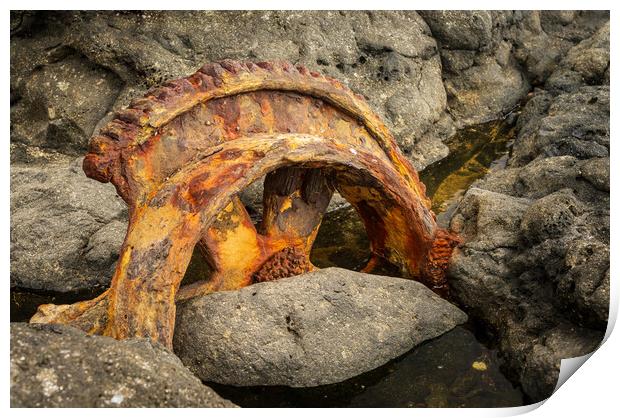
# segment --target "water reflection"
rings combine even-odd
[[[503,119],[462,129],[449,140],[450,155],[445,159],[431,165],[420,173],[420,177],[427,189],[427,195],[431,198],[432,206],[440,224],[444,221],[442,215],[452,204],[456,202],[473,182],[481,178],[491,170],[504,167],[508,156],[508,147],[514,137],[514,129],[510,120]],[[349,206],[330,212],[325,215],[312,250],[311,260],[315,266],[323,268],[335,266],[359,271],[369,259],[369,242],[362,222],[353,208]],[[393,275],[388,266],[382,266],[384,271],[373,271],[373,273]],[[393,270],[394,275],[398,275],[399,271]]]
[[[459,131],[446,143],[450,149],[450,156],[433,164],[420,173],[420,178],[427,188],[427,195],[431,198],[433,211],[438,215],[445,211],[451,203],[457,200],[474,181],[481,178],[491,170],[504,167],[508,156],[508,148],[515,135],[514,126],[510,120],[503,119],[465,128]]]

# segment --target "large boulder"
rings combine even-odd
[[[127,228],[127,208],[111,184],[102,184],[86,177],[81,169],[81,158],[73,163],[64,163],[38,166],[11,165],[11,288],[46,292],[84,292],[106,287],[110,281],[115,263]]]
[[[11,323],[11,342],[10,391],[11,407],[60,407],[64,408],[121,407],[235,407],[232,403],[223,399],[189,372],[176,356],[161,346],[146,340],[134,340],[118,341],[108,337],[92,336],[70,327],[57,325],[32,325],[21,323]]]
[[[204,381],[243,386],[261,385],[314,386],[339,382],[373,369],[402,354],[424,341],[441,335],[467,319],[464,313],[419,283],[404,279],[376,276],[335,268],[328,268],[296,277],[258,284],[236,291],[220,292],[191,300],[178,306],[174,343],[174,349],[186,366]]]

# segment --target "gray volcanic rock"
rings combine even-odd
[[[592,85],[609,85],[609,76],[610,54],[609,46],[610,40],[610,26],[608,21],[591,37],[584,40],[569,50],[556,69],[550,76],[546,82],[546,89],[557,92],[568,91],[573,91],[578,88],[583,84]]]
[[[537,92],[526,105],[517,123],[518,134],[506,169],[495,171],[472,186],[461,200],[451,220],[450,226],[465,242],[454,252],[449,271],[453,294],[472,316],[482,319],[497,335],[499,345],[514,375],[533,402],[550,396],[557,382],[561,359],[584,355],[595,349],[603,337],[607,322],[609,306],[609,244],[610,240],[609,195],[609,86],[586,86],[587,80],[581,76],[568,92],[561,90]]]
[[[427,23],[439,45],[444,69],[444,84],[448,97],[450,113],[460,126],[482,122],[496,118],[516,105],[527,93],[530,87],[527,79],[523,76],[511,54],[512,45],[504,32],[524,18],[509,12],[474,11],[425,11],[420,12]]]
[[[253,285],[237,291],[219,292],[188,301],[178,306],[174,342],[174,349],[187,367],[203,380],[235,385],[266,385],[313,386],[339,382],[373,369],[402,354],[424,341],[441,335],[467,319],[464,313],[419,283],[409,280],[371,275],[335,268],[328,268],[296,277]]]
[[[143,93],[147,88],[170,79],[190,75],[206,62],[225,59],[254,60],[284,60],[303,65],[337,78],[365,96],[394,132],[399,143],[419,169],[447,155],[447,148],[442,142],[451,132],[443,127],[452,124],[446,113],[446,93],[442,83],[441,64],[435,41],[423,19],[413,11],[376,12],[252,11],[218,12],[213,11],[127,12],[12,12],[14,27],[11,40],[12,142],[28,148],[33,146],[81,154],[97,122],[109,113],[126,105],[131,98]],[[23,161],[22,154],[14,153],[13,160]],[[417,147],[424,140],[423,148]]]
[[[525,129],[520,131],[518,140],[515,144],[512,158],[515,164],[524,165],[535,158],[560,156],[567,155],[580,159],[608,157],[610,136],[609,127],[609,86],[583,86],[570,93],[561,94],[549,101],[550,96],[543,92],[545,98],[540,101],[547,104],[535,105],[536,109],[531,114],[527,114],[526,119],[522,123]]]
[[[438,11],[423,11],[421,13],[427,23],[430,27],[435,38],[441,40],[442,47],[453,50],[479,50],[487,48],[493,43],[493,19],[492,12],[488,11],[459,11],[442,10]]]
[[[609,18],[608,12],[566,11],[421,11],[420,13],[429,26],[438,44],[442,61],[444,84],[448,98],[449,112],[459,127],[498,118],[512,109],[524,98],[532,85],[542,85],[557,68],[564,68],[558,64],[566,57],[569,50],[601,28],[602,33],[599,37],[604,43],[605,31],[604,27]],[[589,51],[584,56],[591,56],[594,62],[589,64],[591,72],[598,74],[601,69],[605,71],[605,55],[604,48],[596,50],[601,41],[596,40],[580,47]],[[575,59],[583,61],[582,69],[587,72],[586,66],[587,58],[579,58],[579,51],[575,51],[574,58],[567,58],[567,62]]]
[[[11,108],[11,136],[14,143],[47,148],[74,155],[84,154],[88,141],[98,123],[115,101],[121,87],[120,79],[108,70],[98,66],[67,50],[56,56],[50,57],[47,65],[32,71],[31,76],[19,83],[19,97]]]
[[[232,403],[222,398],[192,375],[173,354],[159,345],[146,340],[134,340],[118,341],[108,337],[91,336],[71,327],[56,325],[32,325],[14,322],[11,326],[11,407],[61,407],[65,408],[120,407],[235,407]]]
[[[528,79],[532,85],[544,85],[547,80],[565,58],[569,50],[578,43],[588,38],[609,21],[609,12],[599,11],[541,11],[539,12],[515,12],[523,15],[523,19],[509,30],[507,34],[512,40],[515,48],[514,55],[516,60],[522,67]]]
[[[81,170],[81,159],[71,164],[57,164],[38,167],[11,165],[11,286],[23,289],[60,292],[78,292],[108,285],[112,275],[114,267],[126,230],[127,208],[111,184],[102,184],[86,177]]]

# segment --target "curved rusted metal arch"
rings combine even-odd
[[[130,207],[130,223],[110,289],[94,300],[63,306],[43,305],[31,321],[69,323],[91,332],[122,338],[145,336],[171,346],[174,327],[175,301],[217,290],[241,287],[252,283],[251,270],[267,265],[285,249],[300,249],[285,256],[303,259],[309,250],[334,187],[358,210],[369,232],[373,254],[372,265],[380,256],[402,267],[404,274],[437,289],[445,288],[444,271],[456,239],[438,227],[416,172],[400,153],[387,129],[359,96],[354,95],[337,82],[289,65],[268,63],[259,65],[227,62],[208,66],[189,78],[174,82],[158,94],[156,89],[144,100],[133,101],[131,109],[122,112],[91,144],[91,151],[84,160],[85,173],[101,181],[111,181]],[[161,127],[207,100],[266,88],[301,92],[337,104],[338,109],[353,115],[371,134],[374,141],[300,134],[255,134],[215,144],[205,140],[206,146],[189,154],[191,161],[181,158],[179,165],[157,171],[144,164],[144,160],[162,158],[153,144],[163,143]],[[226,257],[219,277],[178,290],[195,244],[200,243],[217,258],[226,252],[227,238],[231,238],[269,236],[265,243],[248,244],[248,248],[262,248],[264,253],[246,265],[248,271],[229,272],[237,267]],[[255,231],[236,195],[243,188],[264,175],[294,165],[305,167],[295,174],[299,181],[283,195],[265,196],[274,206],[265,214],[263,235]],[[330,170],[332,180],[328,181],[321,172],[310,171],[317,168]],[[298,213],[291,209],[291,205],[301,207]],[[269,223],[284,218],[287,222]],[[206,85],[201,94],[195,92]]]

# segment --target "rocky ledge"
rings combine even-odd
[[[590,38],[572,48],[550,76],[544,89],[537,89],[525,106],[517,122],[518,134],[506,169],[496,171],[473,185],[460,202],[451,221],[451,228],[459,234],[465,242],[454,254],[450,268],[450,283],[458,300],[470,314],[483,320],[496,334],[500,348],[514,376],[531,400],[538,401],[550,396],[557,382],[561,359],[583,355],[595,349],[601,341],[606,327],[609,307],[609,240],[610,236],[609,187],[609,27],[607,23]]]
[[[359,273],[337,268],[329,268],[298,276],[254,285],[235,291],[219,292],[186,302],[178,307],[174,344],[174,349],[186,366],[203,380],[239,386],[266,385],[284,385],[296,387],[315,386],[339,382],[373,369],[406,352],[424,341],[437,337],[466,321],[467,317],[461,310],[440,298],[423,285],[410,280]]]

